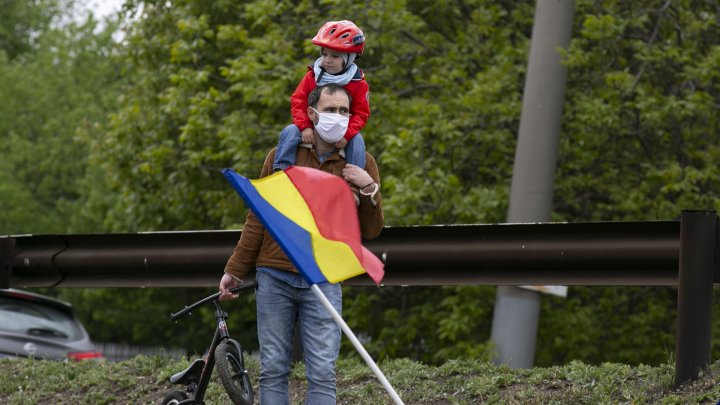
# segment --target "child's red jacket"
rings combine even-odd
[[[350,109],[351,116],[349,122],[348,128],[344,138],[348,141],[359,132],[365,126],[370,114],[369,97],[369,87],[364,78],[364,73],[358,68],[356,73],[349,83],[343,87],[351,94],[352,98]],[[306,128],[310,128],[314,125],[307,114],[308,104],[308,96],[313,89],[317,86],[314,73],[312,67],[308,67],[309,71],[304,77],[291,97],[291,113],[293,118],[293,122],[301,131]]]

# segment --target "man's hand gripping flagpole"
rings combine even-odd
[[[362,246],[355,204],[348,186],[340,177],[316,169],[294,166],[258,180],[250,180],[229,169],[223,170],[223,174],[263,224],[270,234],[309,284],[316,295],[368,365],[396,404],[404,404],[395,390],[348,326],[316,284],[324,282],[336,283],[366,272],[379,285],[384,273],[384,265],[374,254]]]

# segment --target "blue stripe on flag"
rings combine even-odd
[[[222,173],[254,213],[260,220],[271,235],[309,284],[317,284],[328,281],[320,270],[315,259],[310,233],[282,214],[260,195],[250,180],[229,169],[223,169]]]

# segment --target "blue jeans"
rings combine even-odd
[[[261,370],[259,383],[260,387],[260,405],[278,405],[289,404],[288,380],[290,371],[294,324],[297,316],[300,327],[306,367],[307,390],[305,403],[313,405],[336,404],[336,391],[335,364],[339,353],[341,330],[305,281],[299,274],[272,269],[258,268],[256,279],[258,284],[256,293],[258,336],[260,347]],[[336,310],[341,314],[342,308],[342,293],[340,284],[325,284],[318,285]]]
[[[302,143],[302,135],[300,129],[292,123],[281,131],[272,170],[282,170],[296,163],[296,155],[298,146]],[[349,141],[345,147],[345,154],[346,162],[360,167],[365,169],[365,157],[366,149],[363,137],[359,132]]]

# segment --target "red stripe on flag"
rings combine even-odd
[[[362,258],[360,227],[357,211],[351,190],[345,181],[341,178],[332,174],[316,170],[294,166],[286,169],[285,173],[296,187],[305,200],[314,218],[321,235],[328,239],[344,242],[349,245],[358,258]]]

